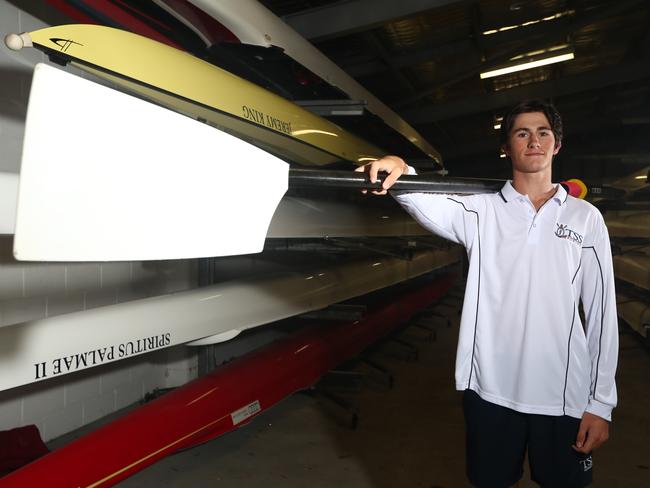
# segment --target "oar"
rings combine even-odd
[[[433,173],[425,173],[417,175],[403,175],[396,181],[391,190],[433,193],[458,194],[494,193],[499,191],[504,185],[505,180],[469,178],[456,178],[443,176]],[[386,175],[380,173],[378,181],[374,183],[370,182],[366,174],[349,171],[315,170],[303,169],[289,169],[289,187],[336,188],[373,189],[381,189],[383,180]],[[582,181],[576,179],[560,182],[569,194],[577,198],[584,198],[587,192],[587,188]]]
[[[289,186],[327,186],[359,188],[373,188],[364,174],[352,172],[290,171],[288,164],[258,147],[193,119],[52,67],[37,64],[30,94],[19,185],[13,253],[17,259],[35,261],[118,261],[180,259],[253,253],[262,251],[271,219]],[[436,174],[401,178],[395,189],[457,193],[497,191],[503,182],[444,178]]]

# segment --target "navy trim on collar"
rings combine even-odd
[[[516,191],[512,185],[512,181],[508,180],[499,192],[500,197],[507,203],[511,200],[519,198],[525,198],[525,196],[520,194]],[[562,205],[566,203],[568,198],[568,193],[562,185],[558,183],[555,183],[554,186],[556,190],[555,194],[550,198],[557,200],[558,204]]]

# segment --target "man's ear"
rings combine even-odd
[[[561,142],[560,142],[556,144],[553,151],[553,155],[557,155],[562,146]]]

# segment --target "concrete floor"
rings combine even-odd
[[[416,363],[406,360],[402,346],[387,341],[372,353],[372,358],[391,370],[396,381],[393,389],[382,386],[376,375],[370,375],[359,390],[338,388],[339,393],[357,405],[360,413],[358,427],[354,431],[347,426],[348,414],[320,395],[295,394],[241,429],[203,445],[167,458],[121,483],[121,487],[164,487],[213,486],[246,488],[277,487],[432,488],[457,488],[468,487],[464,474],[464,430],[459,393],[454,390],[453,370],[458,320],[455,308],[439,308],[453,320],[451,329],[441,319],[430,319],[438,333],[436,342],[423,342],[423,331],[414,327],[407,328],[400,337],[418,346],[420,358]],[[623,329],[618,380],[620,406],[616,409],[609,442],[594,456],[594,488],[650,488],[650,354],[632,334]],[[525,474],[521,488],[536,486]],[[360,365],[358,371],[371,371]]]

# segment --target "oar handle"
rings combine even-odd
[[[499,192],[505,181],[496,180],[465,178],[453,178],[424,173],[419,175],[402,175],[390,189],[400,191],[410,191],[434,193],[466,194]],[[349,171],[289,169],[289,187],[331,188],[380,189],[382,182],[386,175],[380,173],[378,182],[372,184],[368,179],[368,174]]]

